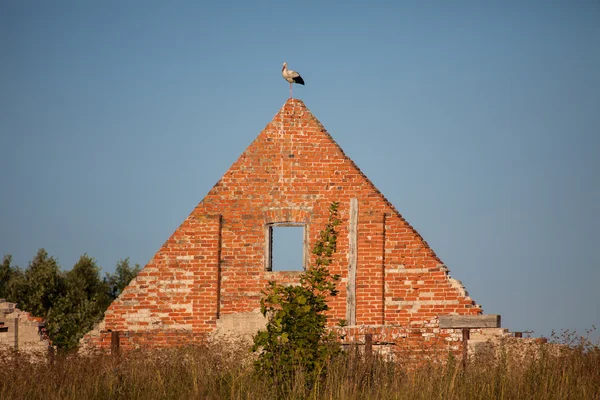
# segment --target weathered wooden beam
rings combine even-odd
[[[222,278],[222,267],[221,263],[222,245],[222,238],[223,218],[221,214],[218,214],[218,236],[217,259],[217,285],[216,308],[216,318],[219,319],[220,317],[220,304],[221,300]]]
[[[55,351],[53,346],[49,345],[48,346],[47,350],[48,354],[48,363],[51,365],[53,365],[55,361]]]
[[[470,338],[470,332],[469,328],[463,328],[462,331],[462,363],[463,369],[466,369],[468,357],[468,342]]]
[[[19,318],[14,318],[14,348],[15,350],[19,350]]]
[[[373,337],[372,334],[365,334],[365,356],[368,358],[370,358],[372,354]]]
[[[501,315],[473,315],[469,316],[463,315],[443,315],[439,317],[439,328],[501,328]]]
[[[358,202],[357,198],[352,198],[350,201],[349,236],[349,256],[348,273],[346,307],[346,324],[352,326],[356,324],[356,281],[357,259],[357,234],[358,212]]]
[[[111,334],[111,355],[114,356],[119,356],[120,352],[120,343],[119,332],[117,331],[112,331]]]

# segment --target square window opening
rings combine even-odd
[[[279,224],[272,224],[267,227],[268,239],[267,258],[268,264],[266,269],[269,271],[304,271],[305,263],[305,251],[306,245],[304,225],[296,224],[283,223]]]

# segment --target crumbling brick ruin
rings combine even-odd
[[[38,317],[33,317],[27,312],[22,311],[17,308],[15,303],[6,302],[5,299],[0,299],[0,350],[5,349],[10,349],[28,352],[43,352],[47,351],[49,345],[49,341],[45,333],[43,319]]]
[[[111,346],[111,332],[118,332],[120,347],[167,346],[203,341],[211,334],[222,332],[246,334],[253,333],[266,322],[258,310],[261,292],[270,280],[288,283],[297,282],[299,271],[272,271],[273,232],[284,225],[303,229],[304,268],[312,262],[311,249],[320,231],[327,224],[329,204],[337,200],[342,223],[339,227],[336,261],[331,267],[332,273],[341,275],[340,294],[330,301],[330,319],[332,326],[345,319],[347,326],[344,330],[347,340],[362,341],[365,333],[372,333],[374,341],[389,342],[408,347],[429,343],[457,350],[461,334],[460,326],[444,327],[439,324],[439,316],[479,316],[483,311],[468,295],[460,282],[450,277],[447,268],[417,232],[347,156],[300,99],[289,99],[276,115],[109,308],[97,329],[87,334],[82,341],[83,347],[107,349]]]

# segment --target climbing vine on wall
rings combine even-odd
[[[337,233],[336,228],[339,224],[338,212],[339,202],[333,202],[329,208],[329,220],[311,251],[316,256],[315,263],[300,275],[300,286],[285,286],[271,280],[261,299],[261,313],[268,318],[266,329],[258,332],[254,339],[252,351],[259,354],[255,363],[256,371],[271,378],[276,385],[283,387],[300,371],[304,378],[309,385],[316,378],[326,372],[326,365],[332,356],[339,353],[340,347],[333,336],[326,330],[327,317],[324,313],[328,310],[327,297],[339,294],[335,286],[340,276],[330,274],[328,266],[332,264],[337,242]]]

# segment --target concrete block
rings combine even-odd
[[[460,328],[499,328],[501,325],[501,315],[443,315],[439,317],[439,324],[440,328],[451,328],[455,329]]]

